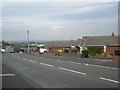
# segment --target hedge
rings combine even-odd
[[[68,49],[64,49],[63,52],[65,53],[69,53],[69,50]]]
[[[102,52],[102,48],[98,47],[88,47],[88,51],[91,56],[95,56],[97,54],[101,54]]]
[[[77,50],[73,49],[75,50],[71,50],[71,53],[77,53]]]
[[[120,49],[116,49],[114,52],[114,53],[116,56],[120,56]]]

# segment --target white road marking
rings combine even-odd
[[[59,69],[71,72],[79,74],[86,75],[86,73],[80,72],[73,70],[60,67],[59,68]]]
[[[0,74],[0,76],[15,76],[15,74]]]
[[[12,56],[17,57],[15,55]]]
[[[32,62],[34,60],[28,60]]]
[[[22,59],[27,60],[26,58],[22,58]]]
[[[18,57],[16,58],[20,58],[22,57]]]
[[[28,60],[26,58],[22,58],[24,60]]]
[[[35,63],[38,61],[33,61]]]
[[[51,67],[55,67],[52,65],[44,63],[40,63],[41,65],[45,65]]]
[[[32,60],[28,60],[34,63],[38,62],[33,60]]]
[[[100,79],[113,82],[116,83],[120,83],[120,82],[114,80],[101,77],[100,78]]]

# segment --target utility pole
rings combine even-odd
[[[28,54],[29,52],[29,31],[27,31],[27,38],[28,50]]]

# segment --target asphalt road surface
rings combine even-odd
[[[18,73],[14,72],[11,68],[4,64],[2,64],[2,74],[0,74],[0,78],[2,75],[2,88],[36,88],[30,84],[27,80],[22,78]]]
[[[118,80],[118,73],[119,69],[116,67],[100,66],[91,64],[81,63],[74,62],[66,60],[59,60],[59,58],[53,58],[36,56],[28,54],[20,53],[22,54],[16,53],[14,54],[4,54],[2,55],[3,63],[4,63],[10,67],[22,77],[26,79],[25,80],[29,81],[34,87],[39,88],[118,88],[120,82]],[[5,81],[3,83],[7,81],[5,79]]]

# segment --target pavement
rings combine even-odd
[[[118,88],[119,84],[118,75],[119,68],[118,68],[115,66],[102,66],[91,63],[93,64],[91,64],[84,62],[76,62],[71,60],[67,60],[70,58],[64,59],[63,57],[62,60],[60,58],[54,57],[55,58],[51,57],[52,58],[45,56],[25,54],[23,53],[19,54],[19,53],[10,54],[7,53],[2,55],[3,63],[4,63],[10,67],[11,67],[13,71],[18,72],[20,76],[31,82],[31,84],[35,86],[37,88],[115,88],[113,89]],[[109,63],[113,62],[111,61],[103,61],[102,63],[108,62]],[[87,59],[86,61],[88,61]]]

